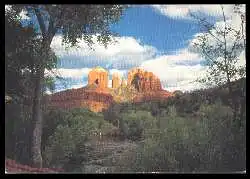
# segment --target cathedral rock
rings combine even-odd
[[[54,107],[58,107],[67,109],[71,108],[75,108],[79,107],[88,108],[92,111],[96,112],[100,112],[109,108],[110,105],[114,102],[122,102],[125,98],[132,102],[143,102],[153,100],[163,100],[167,98],[173,94],[162,89],[160,80],[152,72],[148,72],[144,70],[139,68],[135,68],[129,71],[127,81],[124,79],[121,80],[119,75],[116,73],[112,75],[112,88],[108,88],[108,72],[104,69],[100,67],[96,67],[91,70],[88,75],[88,85],[84,87],[76,89],[72,89],[59,92],[48,96],[49,106]],[[124,99],[119,101],[114,99]]]
[[[142,69],[138,68],[135,68],[130,71],[129,70],[128,77],[128,85],[131,85],[135,87],[138,91],[138,92],[142,92],[157,91],[162,90],[161,85],[161,83],[158,77],[155,76],[152,72],[148,72]]]

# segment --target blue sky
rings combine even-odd
[[[107,49],[95,42],[94,45],[95,51],[90,50],[84,41],[79,42],[80,49],[72,48],[65,50],[61,43],[62,39],[60,35],[54,36],[51,47],[60,59],[58,63],[58,68],[54,70],[61,75],[65,80],[56,82],[56,91],[62,90],[66,88],[78,88],[86,85],[88,72],[95,66],[100,66],[109,71],[110,80],[113,73],[116,72],[126,79],[128,71],[134,67],[139,67],[152,72],[160,78],[163,88],[170,91],[178,90],[187,91],[202,87],[201,84],[198,84],[194,81],[199,77],[206,75],[206,71],[207,67],[203,65],[204,60],[197,51],[192,48],[192,42],[195,42],[197,34],[204,34],[194,20],[190,16],[190,12],[198,14],[218,26],[221,24],[222,16],[220,5],[134,5],[125,11],[124,15],[118,23],[111,25],[111,30],[118,33],[120,36],[116,38],[118,43],[109,45]],[[223,5],[227,20],[237,27],[239,20],[233,13],[232,5]],[[27,19],[23,13],[23,19]]]
[[[122,36],[132,36],[141,41],[141,43],[148,44],[155,47],[160,51],[167,53],[169,53],[178,49],[184,48],[187,44],[187,40],[191,39],[194,34],[198,33],[200,29],[194,22],[183,20],[173,19],[156,12],[156,10],[151,7],[142,7],[138,6],[131,8],[127,10],[124,17],[120,20],[118,24],[113,25],[111,29],[116,32],[117,32]]]

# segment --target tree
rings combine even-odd
[[[216,85],[227,84],[228,89],[231,102],[231,106],[235,109],[235,98],[233,90],[232,81],[246,76],[246,72],[245,65],[239,65],[240,56],[244,59],[246,38],[245,33],[245,5],[235,5],[233,14],[234,18],[238,18],[239,25],[235,26],[232,20],[226,18],[224,8],[221,4],[221,12],[223,21],[215,24],[211,24],[207,19],[201,18],[197,15],[193,14],[191,16],[198,20],[200,26],[204,28],[205,33],[199,34],[196,39],[193,43],[193,47],[204,57],[208,66],[208,75],[204,79],[198,79],[202,82],[208,83],[210,85]]]
[[[41,37],[41,47],[40,58],[36,59],[40,62],[36,65],[35,84],[33,106],[33,115],[32,119],[34,126],[32,144],[32,161],[34,166],[42,167],[41,146],[42,119],[41,106],[42,90],[44,75],[46,64],[52,52],[50,46],[53,38],[58,31],[63,35],[63,43],[73,46],[77,45],[78,39],[84,39],[90,47],[93,43],[92,39],[93,35],[97,34],[97,41],[105,46],[112,40],[112,34],[109,28],[110,23],[114,23],[118,21],[125,7],[118,5],[16,5],[11,7],[21,12],[21,11],[26,9],[28,17],[32,18],[36,17],[39,25],[37,29]]]
[[[20,10],[16,9],[6,8],[5,11],[5,92],[7,97],[8,97],[5,111],[6,117],[5,116],[6,128],[6,155],[9,157],[19,161],[19,162],[27,164],[27,159],[29,159],[29,138],[26,137],[31,135],[30,130],[30,126],[31,120],[29,120],[31,112],[34,84],[33,76],[35,73],[35,64],[40,62],[36,60],[39,56],[40,47],[40,40],[37,36],[37,34],[31,23],[26,26],[23,26],[21,21]],[[46,68],[53,68],[55,65],[55,54],[47,61]],[[47,77],[45,85],[50,84]]]

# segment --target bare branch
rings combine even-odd
[[[228,72],[227,57],[227,48],[226,33],[226,20],[223,6],[221,5],[222,12],[223,16],[224,24],[225,22],[224,27],[224,36],[223,34],[224,40],[224,49],[225,47],[224,52],[224,63],[226,70],[227,77],[227,81],[229,84],[231,80],[230,79],[229,70]]]
[[[210,28],[214,26],[213,25],[207,21],[205,20],[207,19],[202,18],[204,19],[202,19],[198,17],[192,13],[190,13],[190,16],[198,20],[200,24],[206,28],[207,29],[207,33],[211,35],[213,37],[218,41],[222,43],[223,43],[222,41],[211,32]],[[218,30],[215,28],[212,29],[214,30],[219,34]]]

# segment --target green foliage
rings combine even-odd
[[[146,111],[137,111],[131,110],[124,113],[122,113],[121,116],[122,125],[120,126],[122,131],[125,135],[125,137],[131,139],[135,140],[136,139],[140,139],[146,135],[151,135],[152,131],[152,129],[155,129],[156,123],[156,118],[153,117],[150,112]]]
[[[53,38],[58,31],[61,30],[63,37],[63,42],[72,46],[76,45],[79,39],[83,39],[91,47],[93,37],[97,34],[97,41],[105,46],[112,40],[112,34],[109,29],[111,23],[114,23],[118,21],[123,11],[124,6],[116,5],[34,5],[11,5],[11,10],[5,13],[5,31],[7,32],[5,41],[6,43],[6,54],[5,59],[8,79],[7,80],[7,95],[17,95],[19,90],[16,90],[18,87],[12,85],[14,80],[20,82],[23,76],[23,71],[25,68],[27,76],[24,76],[25,81],[30,83],[30,85],[22,85],[23,89],[25,89],[31,100],[38,101],[38,103],[34,103],[33,117],[34,123],[37,123],[34,130],[41,131],[42,127],[40,119],[42,120],[41,112],[42,108],[40,103],[43,93],[46,88],[43,84],[47,85],[48,88],[53,90],[54,80],[50,78],[45,79],[45,83],[43,83],[45,69],[49,70],[56,68],[57,58],[50,47]],[[33,148],[37,149],[32,152],[32,156],[33,164],[41,166],[42,162],[41,160],[35,162],[35,158],[42,158],[40,155],[40,135],[33,135],[33,141],[39,141],[37,142],[32,142]],[[27,14],[32,20],[35,16],[38,23],[33,24],[31,23],[27,28],[23,28],[20,22],[20,12],[27,12]],[[30,94],[34,94],[34,96],[30,96]],[[33,80],[26,80],[30,78]]]
[[[53,165],[58,166],[63,165],[70,161],[73,158],[77,158],[81,157],[84,153],[84,145],[87,140],[95,133],[101,132],[104,134],[109,132],[113,129],[112,125],[103,120],[103,115],[92,112],[87,109],[76,109],[68,110],[69,111],[60,110],[56,110],[48,111],[45,118],[45,122],[43,131],[43,155],[45,159],[45,163],[50,166]]]
[[[27,10],[27,16],[37,16],[40,25],[34,23],[34,28],[38,27],[37,32],[44,36],[49,35],[47,40],[51,41],[57,30],[61,29],[63,36],[63,42],[67,45],[77,45],[78,40],[82,39],[86,42],[91,46],[93,43],[92,35],[97,34],[97,41],[106,46],[112,39],[112,35],[117,35],[109,30],[111,24],[118,22],[123,13],[124,9],[128,6],[124,5],[12,5],[12,9],[16,9],[18,13],[22,10]],[[49,21],[49,25],[47,28],[44,24]]]
[[[133,162],[132,169],[138,171],[150,172],[154,171],[181,172],[222,172],[242,170],[245,168],[245,151],[246,147],[245,134],[245,127],[241,126],[240,132],[233,123],[233,116],[231,108],[223,105],[219,102],[213,105],[202,105],[198,111],[199,115],[195,118],[186,117],[184,118],[177,115],[169,115],[165,121],[161,125],[160,137],[147,138],[139,151],[140,158],[136,158]]]

